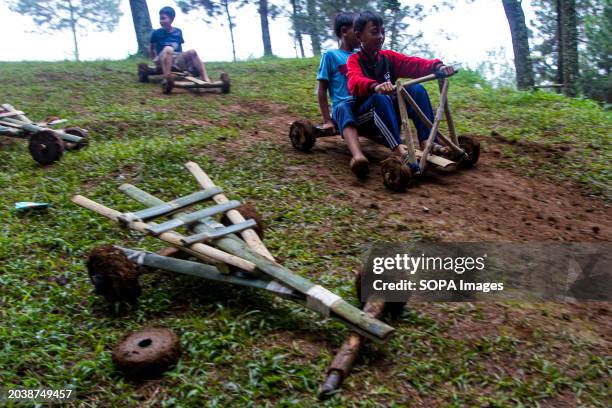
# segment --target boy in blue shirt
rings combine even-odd
[[[353,20],[356,13],[340,12],[335,16],[333,25],[335,33],[339,40],[339,48],[328,50],[323,54],[317,74],[318,85],[318,102],[324,123],[323,128],[327,129],[337,127],[347,144],[352,155],[350,166],[352,172],[360,179],[366,177],[369,172],[369,162],[361,150],[356,126],[358,121],[353,112],[354,97],[348,92],[347,79],[347,60],[355,51],[359,47],[359,43],[353,31]],[[327,94],[328,90],[332,101],[332,111],[330,116],[329,102]]]
[[[180,28],[172,27],[172,23],[175,17],[175,11],[172,7],[166,6],[159,11],[160,21],[161,28],[154,30],[151,35],[149,52],[158,69],[162,69],[164,80],[162,81],[172,82],[172,68],[175,67],[182,71],[187,71],[192,72],[195,76],[199,76],[203,81],[210,82],[210,79],[203,63],[195,50],[182,51],[182,43],[185,43]]]

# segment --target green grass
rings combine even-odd
[[[93,293],[82,258],[94,246],[108,242],[157,251],[161,246],[157,241],[120,229],[107,220],[72,205],[70,197],[79,192],[121,211],[139,208],[116,189],[128,181],[167,200],[196,190],[195,182],[182,165],[195,159],[233,198],[254,201],[268,223],[266,244],[290,269],[327,287],[355,303],[351,273],[359,264],[363,243],[389,238],[360,221],[375,218],[375,209],[349,207],[332,187],[314,179],[298,182],[285,167],[307,163],[308,157],[286,158],[281,147],[262,139],[240,154],[231,150],[231,141],[254,130],[266,113],[254,109],[262,102],[286,105],[290,114],[318,119],[314,94],[316,59],[255,61],[224,65],[233,79],[233,93],[226,96],[161,95],[158,86],[135,83],[135,61],[76,63],[0,63],[0,101],[11,103],[37,121],[56,114],[91,131],[91,147],[67,154],[55,165],[42,169],[31,160],[23,141],[0,145],[0,288],[0,385],[7,387],[75,387],[80,406],[320,406],[314,395],[334,349],[340,345],[348,331],[335,322],[325,321],[295,305],[262,294],[165,273],[144,276],[139,308],[116,315]],[[526,339],[516,334],[509,323],[508,333],[464,336],[455,327],[466,322],[479,327],[490,327],[490,306],[416,305],[395,324],[398,333],[385,347],[369,345],[363,361],[345,383],[344,392],[323,405],[332,406],[407,406],[519,406],[545,404],[568,395],[580,406],[609,406],[610,359],[595,336],[583,337],[580,331],[559,330],[552,324],[561,312],[555,306],[546,314],[537,308],[532,317],[515,317],[534,327],[534,335]],[[509,144],[507,153],[517,155],[516,170],[528,175],[540,170],[553,178],[573,180],[592,193],[607,196],[610,191],[610,114],[591,102],[574,100],[543,92],[533,93],[491,89],[473,73],[465,72],[453,79],[450,98],[459,131],[487,137],[493,129],[509,140],[525,140],[542,146],[569,143],[573,149],[559,160],[538,161]],[[125,332],[150,326],[168,326],[180,335],[184,353],[180,363],[161,380],[142,384],[127,382],[112,366],[110,355],[113,346]],[[12,209],[15,201],[48,201],[52,207],[44,213],[17,214]],[[403,227],[397,231],[394,240],[412,240],[433,237],[432,232]],[[526,306],[506,304],[497,312],[513,316]],[[222,65],[211,63],[211,72],[218,73]],[[210,155],[214,150],[223,160]]]

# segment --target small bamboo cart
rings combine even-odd
[[[29,141],[28,147],[31,155],[34,160],[43,165],[47,165],[59,160],[62,157],[64,150],[72,150],[79,149],[88,144],[87,133],[85,130],[78,127],[72,127],[61,129],[52,129],[51,126],[58,124],[64,121],[56,118],[50,118],[43,122],[37,123],[32,122],[22,111],[19,111],[9,104],[2,104],[0,112],[0,135],[16,138],[25,139]]]
[[[299,303],[309,309],[337,320],[361,335],[379,342],[385,342],[394,331],[392,327],[351,305],[335,294],[321,286],[315,284],[276,262],[253,229],[254,221],[245,219],[237,209],[240,203],[236,201],[230,201],[196,163],[190,162],[185,165],[199,183],[203,190],[171,201],[165,202],[132,185],[125,184],[119,189],[148,208],[131,213],[123,213],[104,206],[80,195],[73,197],[72,202],[117,222],[124,227],[151,235],[204,262],[194,262],[146,252],[122,249],[127,256],[140,264],[162,269],[199,276],[208,279],[261,289],[280,297]],[[185,209],[210,199],[214,200],[216,205],[187,213]],[[226,227],[210,217],[224,212],[232,224]],[[154,219],[168,216],[172,218],[161,223],[153,223]],[[186,236],[175,231],[180,228],[186,229],[191,235]],[[92,279],[93,283],[103,285],[104,279]]]
[[[397,99],[401,116],[401,128],[402,138],[408,148],[409,166],[404,165],[398,157],[391,157],[383,161],[381,171],[384,185],[394,191],[402,191],[411,184],[414,178],[425,173],[429,165],[448,170],[473,166],[477,163],[480,153],[480,144],[474,137],[466,135],[457,136],[448,101],[449,78],[438,74],[432,74],[413,80],[398,80],[395,85]],[[318,138],[340,135],[336,129],[324,129],[320,126],[314,125],[307,119],[301,119],[292,123],[289,130],[289,138],[295,149],[305,152],[310,152]],[[432,124],[407,91],[406,87],[438,79],[440,91],[440,101]],[[408,103],[418,117],[431,129],[424,149],[420,150],[413,137],[406,108]],[[443,157],[430,153],[435,141],[439,141],[444,146],[448,147],[452,153],[450,158]],[[362,136],[379,141],[372,133],[372,129],[358,126],[358,130]],[[443,114],[445,116],[450,137],[443,134],[439,129]]]
[[[207,82],[197,78],[193,72],[176,70],[173,68],[171,81],[163,81],[162,71],[153,65],[149,65],[145,63],[138,64],[138,81],[143,83],[150,82],[160,82],[163,94],[171,94],[173,87],[183,88],[195,92],[219,92],[225,94],[229,93],[231,85],[230,79],[228,73],[222,73],[218,81]]]

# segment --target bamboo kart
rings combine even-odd
[[[332,292],[298,275],[276,262],[253,229],[254,220],[245,220],[237,209],[240,203],[236,201],[230,201],[196,163],[190,162],[185,165],[202,187],[201,191],[166,202],[132,185],[124,184],[120,190],[148,208],[131,213],[122,213],[79,195],[72,198],[73,202],[108,218],[129,229],[151,235],[204,262],[195,262],[146,252],[123,249],[124,254],[139,264],[180,273],[193,275],[212,280],[260,289],[272,294],[298,303],[309,309],[337,320],[361,335],[378,342],[385,342],[394,331],[392,327],[351,305]],[[110,286],[117,287],[117,282],[110,284],[103,278],[91,278],[98,290]],[[185,209],[211,199],[217,204],[187,213]],[[224,213],[232,224],[225,226],[211,217]],[[151,222],[163,216],[171,219],[158,223]],[[183,235],[175,230],[181,228],[186,229],[190,235]]]
[[[172,79],[169,81],[163,81],[162,71],[154,65],[149,65],[145,63],[138,64],[138,81],[143,83],[150,82],[160,82],[163,94],[171,94],[173,87],[183,88],[195,92],[219,92],[225,94],[229,93],[231,85],[228,73],[222,73],[218,81],[207,82],[195,77],[200,73],[179,70],[173,67],[172,72]]]
[[[28,146],[30,154],[34,160],[43,165],[48,165],[58,160],[62,157],[64,150],[73,150],[81,148],[88,144],[87,133],[85,130],[78,127],[70,127],[62,129],[52,129],[51,126],[64,122],[56,118],[50,118],[43,122],[37,123],[32,122],[22,111],[19,111],[9,104],[2,104],[0,111],[0,135],[28,140]]]
[[[394,191],[403,191],[417,177],[425,173],[429,165],[450,171],[475,165],[479,159],[480,151],[480,144],[474,137],[466,135],[458,136],[456,132],[448,101],[449,79],[438,74],[432,74],[413,80],[398,80],[395,85],[397,99],[401,116],[401,130],[402,138],[408,148],[409,166],[403,165],[400,159],[396,157],[390,157],[381,163],[381,171],[384,185]],[[324,129],[320,126],[314,125],[305,118],[292,123],[289,132],[289,137],[292,144],[298,151],[309,152],[313,148],[318,138],[331,137],[339,134],[336,129]],[[428,119],[405,88],[417,84],[426,82],[438,79],[440,91],[440,102],[435,115],[433,123]],[[407,104],[411,106],[418,117],[431,129],[423,151],[418,148],[419,144],[414,140],[406,108]],[[449,148],[451,153],[450,157],[443,157],[430,153],[435,141]],[[362,126],[358,126],[358,132],[363,136],[378,141],[379,139],[372,129]],[[440,130],[440,124],[444,114],[448,127],[449,136],[444,135]]]

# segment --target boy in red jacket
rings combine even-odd
[[[348,60],[348,89],[356,98],[355,109],[358,116],[372,111],[375,124],[383,138],[383,142],[409,166],[418,172],[418,164],[408,162],[407,147],[402,144],[398,106],[394,96],[395,90],[393,85],[398,78],[417,78],[438,72],[443,75],[451,75],[455,72],[453,67],[444,65],[439,59],[430,60],[409,56],[389,50],[381,50],[385,38],[383,21],[381,16],[371,11],[358,13],[353,24],[354,32],[361,45],[360,51],[350,56]],[[434,119],[434,113],[426,90],[422,85],[417,84],[406,88],[409,93],[432,123]],[[430,130],[418,117],[409,105],[407,110],[416,127],[419,141],[423,144],[429,136]],[[449,154],[448,149],[436,144],[431,151],[435,154]]]

